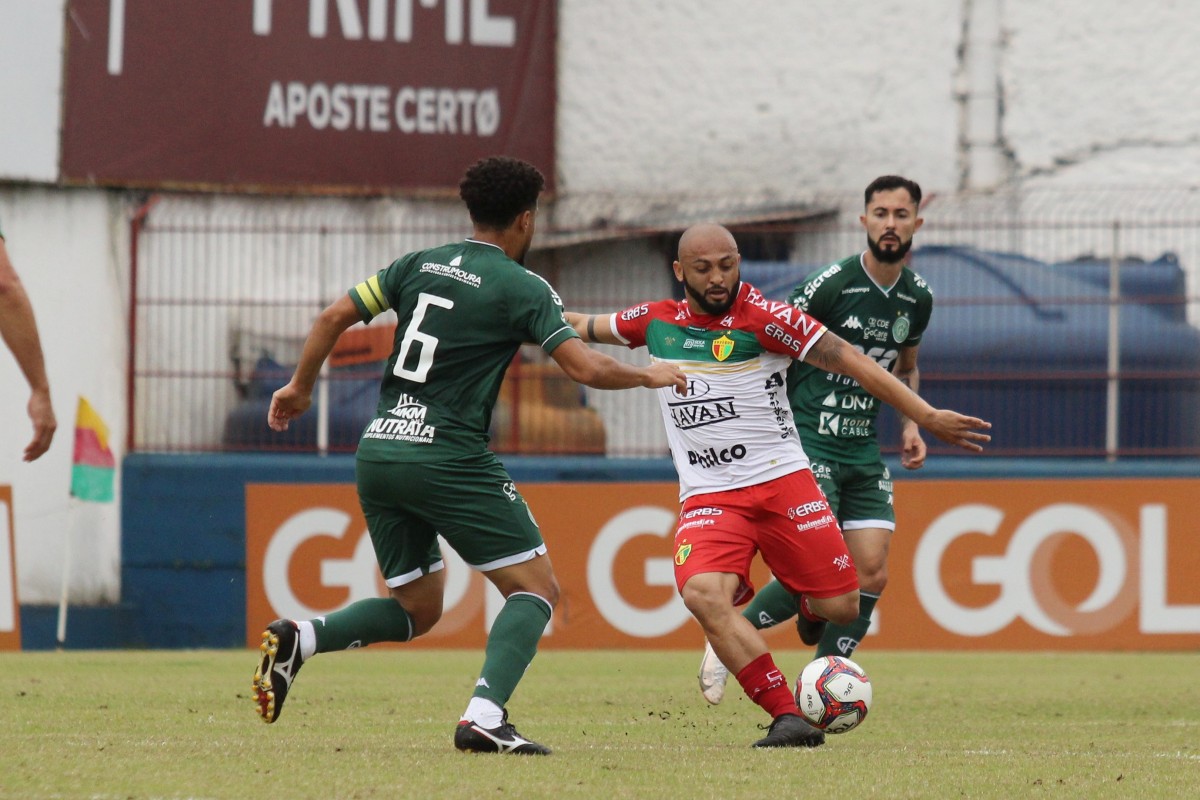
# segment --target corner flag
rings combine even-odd
[[[111,502],[114,498],[113,488],[115,468],[115,459],[109,447],[107,426],[85,398],[80,396],[76,419],[71,487],[70,494],[78,499],[95,502]]]

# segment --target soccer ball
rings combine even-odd
[[[868,714],[872,699],[872,685],[864,670],[850,659],[837,656],[826,656],[812,661],[802,671],[796,680],[795,697],[799,709],[808,722],[827,733],[834,734],[847,732],[858,726]]]

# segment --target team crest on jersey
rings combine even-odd
[[[714,356],[718,361],[722,362],[728,358],[732,353],[734,348],[734,341],[726,335],[723,335],[713,341],[711,350]]]
[[[892,326],[892,336],[895,342],[902,343],[906,340],[910,331],[910,324],[909,319],[905,316],[901,316],[896,319]]]
[[[675,555],[675,564],[681,566],[685,563],[692,550],[692,544],[685,541],[680,544]]]

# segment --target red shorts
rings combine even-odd
[[[804,469],[758,485],[726,491],[695,495],[684,501],[675,536],[675,580],[680,591],[691,576],[703,573],[733,573],[742,580],[734,601],[735,606],[747,601],[755,594],[749,571],[754,556],[758,551],[777,580],[792,593],[822,598],[839,596],[858,588],[857,570],[849,554],[836,518],[809,470]]]

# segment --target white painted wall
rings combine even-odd
[[[876,0],[872,3],[699,0],[560,0],[558,178],[563,193],[615,192],[799,197],[858,189],[880,172],[905,172],[944,196],[964,187],[987,188],[997,175],[1018,186],[1196,185],[1200,172],[1200,60],[1194,57],[1200,22],[1193,3],[1164,0],[1061,0],[1049,4],[1006,0]],[[51,453],[31,466],[18,460],[27,435],[22,382],[11,359],[0,353],[0,482],[14,484],[20,597],[24,603],[57,601],[63,536],[74,531],[73,594],[81,600],[115,599],[119,594],[118,506],[72,508],[67,498],[75,396],[85,393],[112,427],[119,454],[124,441],[127,225],[135,200],[99,190],[31,187],[55,180],[62,48],[62,0],[0,0],[0,182],[0,214],[9,248],[37,307],[61,429]],[[213,198],[215,213],[240,213],[248,204],[270,209],[286,200]],[[560,280],[568,297],[580,284],[565,264]],[[652,273],[643,287],[648,296],[662,294],[662,284]],[[604,398],[618,417],[633,399]],[[632,270],[613,277],[636,282],[643,273]],[[331,203],[330,215],[344,215],[346,203]],[[575,269],[596,265],[595,256],[581,259]]]
[[[12,485],[19,596],[22,602],[58,602],[64,551],[69,536],[71,596],[79,602],[115,601],[119,596],[119,501],[109,504],[86,503],[69,498],[75,416],[78,397],[83,394],[110,427],[110,444],[118,463],[124,451],[126,406],[125,376],[126,350],[127,237],[120,203],[105,193],[90,190],[67,192],[53,189],[0,187],[0,224],[6,235],[6,246],[35,309],[59,428],[49,451],[34,463],[21,462],[21,454],[32,433],[27,414],[28,386],[7,349],[0,353],[0,481]]]
[[[809,2],[726,2],[722,0],[613,0],[601,3],[569,0],[560,4],[559,186],[569,192],[616,190],[639,192],[694,191],[711,194],[769,189],[788,196],[803,188],[865,184],[877,174],[897,171],[918,174],[931,186],[954,186],[956,111],[953,98],[959,3],[950,1],[845,3],[832,0]]]

